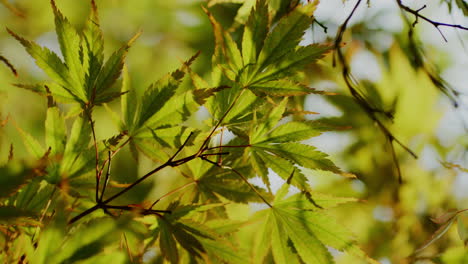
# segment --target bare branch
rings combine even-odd
[[[397,3],[400,8],[405,11],[414,15],[415,16],[415,20],[412,25],[414,27],[418,22],[419,18],[431,24],[437,29],[444,40],[446,42],[448,41],[442,32],[439,27],[447,27],[456,28],[464,30],[468,30],[468,27],[462,26],[462,25],[446,23],[435,21],[426,17],[426,16],[420,14],[420,10],[421,12],[425,7],[426,9],[426,5],[416,10],[414,10],[405,5],[400,1],[402,0],[396,0]]]
[[[333,65],[336,66],[336,58],[342,66],[342,76],[348,89],[358,105],[360,106],[372,121],[374,121],[384,135],[391,144],[391,151],[395,161],[399,177],[401,179],[401,173],[395,151],[391,142],[395,142],[399,145],[412,156],[417,159],[417,155],[406,146],[393,135],[391,131],[387,128],[377,115],[379,111],[375,111],[375,108],[366,100],[364,96],[360,94],[357,88],[357,81],[353,80],[350,70],[349,66],[341,49],[341,45],[343,36],[349,22],[352,17],[359,6],[363,0],[358,0],[355,5],[351,12],[339,29],[335,41],[335,53],[336,55],[333,59]]]

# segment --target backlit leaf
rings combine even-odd
[[[297,7],[287,16],[279,21],[279,23],[265,39],[264,46],[259,55],[258,62],[261,69],[269,65],[275,63],[282,57],[287,54],[290,56],[290,52],[295,50],[301,39],[305,30],[308,28],[311,23],[311,17],[316,7],[317,2],[303,6]]]
[[[51,3],[54,14],[55,20],[55,27],[58,40],[60,45],[60,49],[65,61],[66,67],[68,68],[69,74],[76,88],[80,93],[84,93],[84,72],[82,62],[80,58],[81,42],[80,36],[74,27],[70,23],[61,13],[58,9],[56,5],[54,0],[52,0]]]
[[[279,79],[281,80],[276,80],[265,82],[259,83],[249,86],[252,91],[257,94],[264,94],[272,96],[294,96],[310,94],[315,92],[315,90],[304,85],[296,82],[291,81],[287,79]]]
[[[269,21],[268,9],[266,3],[267,2],[263,0],[261,1],[257,1],[256,7],[252,9],[249,16],[246,24],[244,30],[242,41],[242,54],[244,65],[255,64],[257,61],[257,57],[259,53],[263,46],[264,40],[269,30]]]
[[[256,144],[255,147],[263,150],[268,151],[274,154],[287,159],[299,165],[307,168],[331,171],[337,173],[343,173],[332,161],[328,159],[328,155],[315,149],[315,147],[298,143],[270,144],[261,144]]]
[[[93,86],[91,90],[90,98],[88,99],[94,100],[97,104],[107,102],[109,102],[111,98],[104,96],[109,93],[107,92],[115,82],[120,75],[123,67],[125,58],[129,48],[135,41],[139,36],[141,32],[138,32],[123,46],[117,51],[113,53],[110,57],[105,63],[99,73]]]
[[[13,32],[11,30],[7,29],[8,32],[24,46],[26,50],[35,60],[37,65],[59,85],[63,87],[63,89],[67,91],[68,94],[78,102],[85,102],[86,98],[84,92],[77,86],[69,72],[67,66],[62,62],[58,56],[47,48],[41,47],[34,42],[25,39],[19,36]]]
[[[65,147],[66,139],[66,132],[65,121],[62,114],[57,106],[53,106],[48,108],[47,112],[47,116],[45,124],[46,132],[46,145],[51,148],[51,153],[54,154],[63,153]]]

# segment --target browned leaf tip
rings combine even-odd
[[[18,77],[18,73],[14,66],[4,57],[0,55],[0,61],[2,61],[12,72],[15,76],[16,77]]]

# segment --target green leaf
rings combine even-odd
[[[44,230],[41,233],[37,247],[33,255],[29,257],[29,258],[33,264],[48,263],[59,263],[55,255],[59,252],[62,245],[61,241],[62,242],[65,235],[62,229],[54,225],[48,227]]]
[[[378,264],[378,262],[372,259],[358,247],[357,242],[353,239],[354,235],[347,229],[338,223],[331,217],[322,212],[317,212],[307,211],[302,214],[298,220],[303,222],[316,236],[323,244],[330,246],[336,249],[358,257],[370,263]]]
[[[214,117],[214,123],[218,120],[228,111],[230,112],[224,117],[223,124],[227,124],[232,123],[241,122],[243,118],[245,118],[251,114],[253,108],[258,101],[258,97],[253,94],[250,90],[246,89],[242,89],[236,86],[232,88],[223,90],[217,93],[209,99],[207,105],[205,105]],[[231,104],[234,104],[234,106],[229,110]]]
[[[2,223],[6,222],[10,224],[18,223],[18,219],[21,218],[31,218],[36,216],[35,213],[21,209],[18,208],[14,206],[0,206],[0,223]]]
[[[326,215],[323,209],[316,206],[317,201],[312,202],[305,193],[296,194],[285,199],[284,198],[288,190],[289,184],[285,183],[278,192],[274,202],[273,207],[256,213],[252,220],[263,219],[263,228],[259,228],[258,240],[256,242],[257,247],[269,248],[271,244],[274,259],[278,264],[286,258],[290,258],[294,260],[295,256],[291,252],[297,253],[300,257],[301,261],[305,263],[334,263],[333,259],[328,250],[325,246],[329,246],[356,256],[370,263],[379,263],[368,257],[358,246],[351,233],[332,218]],[[354,201],[356,199],[350,198],[343,198],[319,195],[317,193],[316,199],[319,203],[327,206],[334,206],[341,203]],[[267,253],[263,252],[260,259],[262,260]]]
[[[71,103],[76,102],[76,99],[63,87],[55,83],[39,83],[37,84],[14,84],[14,86],[34,92],[39,94],[45,97],[48,96],[52,96],[55,100],[66,103]],[[48,88],[50,92],[47,91],[46,87]]]
[[[188,91],[177,95],[173,96],[165,102],[163,106],[144,123],[144,127],[149,128],[161,128],[171,126],[179,125],[189,118],[198,108],[199,106],[194,97],[192,91]]]
[[[122,81],[121,94],[122,92],[121,101],[121,110],[123,122],[125,126],[123,130],[127,129],[131,130],[133,127],[135,120],[134,120],[136,112],[137,104],[136,105],[137,99],[136,90],[131,88],[130,83],[130,79],[127,68],[124,64],[122,76]]]
[[[256,75],[254,79],[251,81],[251,85],[268,81],[274,80],[285,77],[289,76],[296,71],[299,70],[306,65],[310,64],[323,57],[326,53],[330,51],[333,47],[332,45],[324,44],[312,44],[307,46],[301,47],[291,50],[285,55],[272,65],[264,70],[264,71]]]
[[[132,154],[134,155],[134,159],[137,155],[138,151],[145,155],[147,157],[154,161],[163,162],[167,160],[170,156],[162,149],[160,143],[159,143],[153,139],[145,138],[132,138],[131,143],[130,141],[132,149],[134,147]]]
[[[290,53],[295,50],[301,39],[305,30],[309,27],[312,21],[311,17],[316,7],[317,2],[313,2],[313,3],[295,8],[289,15],[281,19],[274,29],[268,35],[265,40],[264,46],[259,55],[258,60],[258,64],[260,68],[264,68],[269,65],[275,63],[285,55],[290,56]]]
[[[224,239],[219,239],[215,240],[200,238],[199,240],[203,247],[205,249],[209,256],[212,256],[212,259],[216,258],[222,261],[222,263],[248,263],[248,259],[244,255],[239,249],[235,247],[228,241]]]
[[[283,143],[292,142],[305,140],[313,137],[321,135],[321,132],[331,130],[331,128],[319,122],[313,121],[291,121],[279,126],[266,135],[264,141],[260,142]]]
[[[271,217],[271,223],[268,223],[272,226],[271,235],[271,246],[274,260],[278,263],[299,263],[298,259],[296,254],[294,254],[290,245],[288,242],[288,234],[284,227],[282,222],[278,221],[275,217]]]
[[[46,152],[39,142],[28,133],[19,127],[18,127],[15,122],[16,129],[19,131],[24,144],[28,152],[36,158],[41,158],[44,154]]]
[[[285,113],[287,102],[287,98],[285,98],[276,106],[272,108],[265,117],[258,124],[254,124],[253,127],[254,128],[250,136],[250,144],[254,145],[262,140],[263,136],[269,132],[279,121],[283,116],[284,111]]]
[[[164,258],[171,262],[172,263],[178,263],[179,261],[179,256],[176,241],[172,233],[173,232],[171,227],[166,221],[160,220],[162,221],[158,221],[159,227],[159,242],[161,250],[162,255],[163,254]]]
[[[150,86],[145,92],[142,98],[135,124],[132,128],[136,131],[149,128],[153,129],[182,123],[185,120],[189,117],[191,113],[195,111],[198,106],[191,91],[188,91],[177,94],[177,89],[186,73],[187,69],[196,58],[199,52],[184,63],[183,66],[174,72],[166,75]]]
[[[334,262],[332,257],[325,246],[319,241],[313,231],[307,228],[304,224],[304,219],[301,218],[302,212],[295,210],[289,210],[281,208],[272,209],[277,221],[283,224],[286,231],[301,259],[306,263],[332,263]]]
[[[414,254],[418,254],[419,253],[432,244],[438,240],[448,231],[451,226],[455,221],[457,219],[456,214],[454,217],[450,218],[447,222],[443,224],[432,234],[430,238],[425,241],[417,250],[415,250]]]
[[[266,151],[270,152],[278,156],[289,160],[301,166],[312,169],[316,169],[329,171],[340,174],[344,173],[329,159],[327,155],[323,152],[317,151],[315,147],[298,143],[270,144],[258,143],[260,144],[254,144],[255,148],[262,149]]]
[[[39,161],[37,164],[30,166],[16,162],[11,162],[4,166],[0,167],[0,198],[8,197],[12,195],[18,191],[21,187],[27,183],[33,178],[40,175],[45,169],[45,165],[43,161]]]
[[[297,259],[297,255],[292,253],[296,251],[304,263],[333,263],[332,257],[326,248],[304,224],[296,219],[297,214],[301,214],[301,211],[295,210],[289,210],[286,208],[278,208],[274,205],[273,207],[259,212],[265,214],[262,218],[264,218],[263,228],[259,229],[261,239],[257,241],[257,247],[267,248],[271,247],[273,253],[273,257],[276,263],[286,263],[283,261],[300,263]],[[263,249],[263,253],[259,254],[259,261],[263,260],[266,253]]]
[[[195,131],[193,129],[183,126],[175,126],[173,127],[154,129],[147,128],[146,130],[140,130],[136,135],[132,137],[132,143],[144,154],[148,157],[154,160],[160,161],[164,161],[169,157],[165,148],[176,148],[180,147],[190,134],[190,133]]]
[[[57,36],[60,46],[61,51],[63,56],[71,78],[70,82],[72,82],[81,96],[85,96],[84,83],[84,71],[82,63],[79,52],[81,49],[81,41],[80,36],[76,30],[69,22],[61,13],[58,9],[56,5],[54,0],[51,0],[51,3],[55,19],[55,27]]]
[[[247,158],[249,159],[252,166],[252,167],[256,173],[262,180],[265,185],[269,188],[270,188],[270,183],[268,173],[268,168],[265,163],[255,151],[251,151],[249,152],[250,156]]]
[[[468,211],[464,211],[464,212],[459,213],[457,220],[457,228],[460,239],[462,240],[466,248],[467,245],[468,247]]]
[[[178,245],[188,252],[192,257],[201,259],[202,254],[209,253],[221,259],[240,259],[239,257],[235,257],[236,253],[232,248],[232,245],[213,230],[205,225],[200,224],[188,219],[192,219],[195,213],[202,212],[220,205],[218,204],[206,206],[179,206],[176,204],[171,204],[167,209],[173,209],[171,214],[158,218],[158,226],[156,232],[159,237],[159,243],[163,256],[172,263],[178,263],[180,258],[179,254]],[[216,247],[215,243],[220,245]]]
[[[182,126],[176,126],[174,127],[163,128],[155,129],[149,129],[143,130],[134,136],[135,139],[153,139],[163,147],[176,148],[180,147],[190,134],[190,133],[194,132],[194,129],[188,127]]]
[[[287,198],[280,201],[276,201],[274,205],[286,207],[297,208],[303,210],[312,210],[325,209],[332,208],[345,203],[354,202],[359,201],[355,198],[349,197],[338,197],[320,193],[312,191],[314,192],[302,192],[291,196]]]
[[[270,154],[262,150],[258,150],[254,146],[251,151],[254,151],[263,161],[267,167],[271,169],[281,177],[285,180],[291,179],[291,184],[297,187],[301,190],[309,190],[310,188],[307,182],[307,178],[301,173],[299,169],[294,166],[291,162],[283,158],[276,156]]]
[[[103,65],[104,59],[104,47],[103,34],[100,28],[99,23],[99,19],[96,5],[94,0],[91,0],[91,11],[89,16],[86,22],[84,31],[83,32],[83,38],[82,55],[83,65],[86,70],[86,90],[88,95],[92,93],[93,86],[100,72]]]
[[[65,175],[70,176],[75,174],[78,170],[82,169],[87,160],[91,160],[95,158],[95,154],[87,155],[93,152],[91,151],[87,151],[90,143],[91,135],[91,131],[90,124],[86,121],[84,117],[80,116],[74,121],[67,143],[65,147],[64,154],[61,164],[60,171],[60,175]]]
[[[47,113],[47,117],[45,122],[46,132],[46,145],[51,148],[51,153],[56,154],[63,153],[65,148],[66,138],[66,130],[64,117],[57,106],[53,106],[48,108]]]
[[[108,91],[119,77],[121,73],[124,63],[125,58],[129,48],[135,41],[139,36],[142,32],[138,32],[123,46],[119,50],[114,52],[106,62],[100,71],[93,85],[90,90],[92,93],[88,95],[90,100],[94,100],[95,104],[98,104],[108,102],[116,96],[110,97]]]
[[[77,102],[85,102],[86,98],[82,90],[77,86],[69,72],[67,66],[60,59],[55,53],[46,48],[42,48],[34,42],[25,39],[17,35],[13,32],[7,28],[7,31],[25,47],[27,52],[35,59],[37,65],[50,77],[59,85]]]
[[[468,3],[464,0],[455,0],[456,6],[457,4],[458,8],[460,8],[465,16],[468,16]]]
[[[231,201],[239,203],[258,202],[263,202],[256,193],[252,191],[251,187],[246,183],[237,175],[233,173],[219,173],[215,175],[208,173],[203,177],[197,181],[197,189],[200,194],[198,195],[204,195],[208,197],[212,197],[221,196]],[[267,193],[262,189],[258,187],[254,186],[257,190],[264,197],[269,197],[268,193]]]
[[[236,75],[243,67],[243,63],[241,54],[237,45],[234,41],[229,33],[225,31],[222,27],[208,10],[204,9],[209,18],[213,28],[213,32],[215,37],[215,45],[214,62],[220,65],[227,64],[230,70],[232,70]]]
[[[244,28],[244,31],[242,39],[242,56],[244,65],[255,64],[257,61],[257,57],[259,53],[263,46],[264,41],[269,30],[269,18],[268,9],[266,1],[262,0],[257,2],[255,8],[252,8],[249,16]]]
[[[286,96],[293,96],[306,95],[312,93],[317,93],[316,90],[300,83],[296,82],[286,79],[281,79],[277,80],[257,83],[248,87],[256,94],[260,94],[261,95],[265,94],[271,96],[279,97]]]

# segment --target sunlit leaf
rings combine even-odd
[[[299,165],[307,168],[331,171],[337,173],[343,173],[332,161],[328,159],[328,155],[315,149],[313,146],[296,143],[272,144],[262,144],[255,144],[255,148],[264,150],[289,160]]]
[[[71,79],[80,93],[84,93],[84,71],[82,62],[80,58],[81,42],[80,36],[74,27],[70,23],[62,14],[58,9],[56,5],[54,0],[51,1],[51,2],[54,15],[55,19],[55,27],[58,40],[60,45],[60,49],[65,61],[66,66],[69,72]]]
[[[284,111],[285,112],[287,101],[287,99],[283,99],[280,104],[279,104],[272,109],[264,118],[264,120],[261,120],[259,125],[255,125],[255,126],[252,131],[250,137],[250,142],[251,144],[255,144],[262,141],[262,139],[266,133],[267,134],[276,125],[283,116]]]
[[[467,245],[468,247],[468,211],[464,211],[459,214],[457,220],[457,228],[460,239],[462,240],[466,248]]]
[[[39,158],[43,156],[46,151],[36,139],[34,138],[28,133],[19,127],[15,124],[16,128],[19,132],[22,138],[23,142],[26,147],[27,151],[36,158]]]
[[[75,102],[76,98],[71,95],[65,88],[55,83],[51,83],[43,84],[45,83],[41,83],[37,84],[13,84],[17,87],[25,89],[39,94],[45,96],[51,96],[55,99],[60,102],[69,103]],[[46,88],[47,86],[50,92],[51,93],[49,93]]]
[[[115,82],[120,75],[123,68],[125,58],[128,51],[130,47],[140,35],[140,31],[132,37],[128,42],[117,51],[112,54],[107,60],[100,71],[98,76],[96,78],[95,82],[91,88],[90,99],[94,100],[97,104],[107,102],[116,97],[117,96],[111,97],[108,96],[108,91]]]
[[[244,65],[255,64],[257,61],[257,57],[259,53],[263,46],[264,40],[269,30],[269,21],[268,9],[265,1],[257,1],[256,7],[251,10],[246,24],[244,30],[242,41],[242,54]]]
[[[289,15],[282,19],[280,21],[276,26],[268,35],[265,40],[263,48],[258,56],[258,63],[261,69],[268,65],[276,63],[281,58],[285,55],[290,53],[295,50],[301,39],[305,30],[308,28],[311,23],[311,17],[316,7],[316,1],[315,3],[295,8]]]
[[[93,155],[85,155],[92,153],[87,151],[89,147],[91,135],[91,131],[90,124],[86,121],[84,117],[78,117],[73,124],[71,130],[70,135],[65,146],[64,155],[61,163],[60,172],[61,175],[70,175],[75,174],[77,170],[81,169],[89,160],[92,160],[96,157]]]
[[[9,33],[23,45],[28,53],[35,59],[37,65],[47,74],[59,85],[68,93],[70,97],[74,98],[78,102],[82,102],[86,101],[85,93],[77,85],[74,81],[68,70],[67,65],[64,64],[57,55],[45,47],[41,47],[34,42],[29,41],[19,36],[13,32],[11,30],[7,29]]]
[[[248,87],[256,94],[265,94],[271,96],[294,96],[310,94],[315,92],[315,90],[304,85],[296,82],[291,81],[287,79],[279,79],[281,80],[276,80],[265,82],[257,83]]]
[[[324,55],[332,49],[332,45],[316,44],[312,44],[307,46],[301,47],[291,50],[279,60],[272,65],[267,68],[262,72],[257,75],[251,82],[251,84],[273,80],[275,80],[289,75],[289,74],[301,69],[304,66],[312,63],[318,59],[322,58]]]
[[[217,64],[227,64],[232,71],[236,74],[243,66],[242,56],[237,45],[234,41],[229,33],[225,31],[222,27],[211,14],[208,10],[204,9],[207,14],[213,27],[214,34],[215,38],[215,52],[214,57]]]
[[[63,153],[65,148],[66,140],[66,132],[65,121],[62,114],[57,106],[53,106],[48,108],[47,112],[47,116],[45,124],[46,132],[46,145],[51,148],[51,153],[54,154]]]

